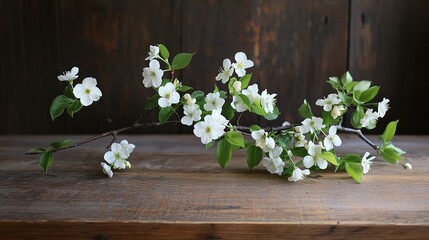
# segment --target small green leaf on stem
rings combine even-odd
[[[64,92],[63,92],[66,97],[73,99],[75,99],[75,97],[73,93],[73,89],[72,85],[69,84],[64,90]]]
[[[370,86],[371,85],[371,81],[363,80],[361,81],[360,81],[354,86],[353,91],[358,91],[363,92],[367,90]]]
[[[223,139],[222,139],[218,142],[217,147],[217,154],[216,154],[218,162],[222,168],[225,168],[230,160],[232,156],[232,146],[227,140]]]
[[[145,108],[146,110],[150,110],[158,106],[159,106],[158,103],[158,99],[160,98],[159,94],[155,94],[149,98],[148,99],[145,103]]]
[[[177,70],[185,68],[190,62],[194,54],[188,53],[178,53],[173,59],[172,64],[172,68],[173,70]]]
[[[47,152],[45,152],[40,156],[38,161],[40,166],[42,167],[46,174],[48,170],[48,169],[52,163],[53,159],[53,153],[49,151]]]
[[[363,169],[360,163],[350,162],[346,162],[345,165],[346,172],[358,183],[361,183],[363,174]]]
[[[383,158],[383,159],[392,164],[396,164],[397,162],[402,160],[403,159],[401,155],[393,148],[388,145],[386,146],[382,146],[384,147],[380,148],[380,154]]]
[[[55,149],[63,148],[71,145],[74,143],[72,140],[68,139],[63,139],[65,140],[56,141],[51,143],[51,147]]]
[[[365,103],[370,101],[378,94],[380,87],[378,86],[374,86],[368,89],[363,92],[362,93],[359,98],[360,101]]]
[[[308,100],[304,100],[303,104],[299,107],[298,111],[301,117],[306,118],[311,118],[313,115],[311,108],[308,102],[306,101]]]
[[[250,74],[247,74],[242,77],[241,77],[239,81],[241,82],[241,89],[244,89],[248,87],[250,80],[252,76],[251,72]]]
[[[75,113],[79,111],[82,107],[83,105],[79,102],[81,101],[76,100],[72,100],[74,101],[70,103],[67,107],[67,113],[72,117],[73,117]]]
[[[246,158],[248,167],[251,169],[259,165],[260,161],[262,160],[263,154],[262,150],[258,147],[252,144],[246,147]]]
[[[165,123],[170,117],[174,112],[174,110],[170,107],[164,107],[166,108],[161,108],[158,115],[160,123]]]
[[[53,121],[62,114],[65,108],[75,100],[71,99],[64,95],[58,95],[53,101],[50,107],[50,114]]]
[[[389,123],[386,127],[384,132],[380,137],[383,141],[385,143],[391,142],[396,132],[396,130],[397,124],[399,120],[397,120]]]
[[[169,52],[166,46],[162,44],[158,44],[158,46],[160,50],[160,54],[162,58],[166,60],[168,59],[170,55],[169,56]]]
[[[227,141],[233,145],[244,148],[244,139],[243,135],[239,132],[234,131],[230,131],[226,133],[225,138]]]
[[[330,163],[336,166],[339,165],[339,164],[334,153],[327,151],[324,152],[319,156],[324,159]]]
[[[352,82],[353,80],[353,79],[350,73],[348,71],[342,75],[341,78],[341,83],[344,85],[349,82]]]
[[[362,127],[361,123],[361,119],[363,118],[365,114],[363,108],[360,106],[359,105],[353,113],[352,116],[351,123],[354,128],[360,128]]]
[[[30,149],[25,153],[30,154],[41,154],[47,151],[45,150],[47,149],[40,147],[35,147]]]

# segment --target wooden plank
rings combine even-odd
[[[224,171],[218,166],[212,151],[206,151],[195,137],[186,135],[167,136],[154,135],[130,136],[121,136],[138,146],[130,159],[134,168],[116,173],[112,180],[103,175],[99,165],[109,139],[96,141],[77,149],[58,153],[49,174],[42,173],[34,157],[22,155],[27,148],[41,146],[52,140],[70,137],[74,139],[84,136],[0,136],[0,161],[2,165],[0,172],[0,234],[7,239],[15,237],[41,236],[53,239],[60,234],[77,238],[106,236],[111,237],[134,237],[138,235],[162,239],[181,229],[178,239],[200,238],[213,239],[243,239],[253,233],[257,237],[266,234],[268,239],[281,236],[340,238],[344,237],[369,238],[391,233],[393,239],[410,238],[429,234],[429,203],[427,183],[429,179],[427,172],[429,168],[428,136],[400,136],[395,138],[395,144],[408,151],[405,161],[409,162],[415,167],[411,171],[379,161],[375,162],[370,172],[365,176],[362,184],[357,184],[343,173],[332,174],[333,169],[312,174],[304,181],[294,183],[270,174],[260,166],[252,172],[247,169],[243,153],[236,154],[228,168]],[[362,153],[371,149],[355,136],[343,135],[344,145],[340,152],[357,152]],[[375,142],[377,136],[370,136]],[[58,229],[51,232],[47,229]]]
[[[0,70],[1,74],[0,81],[2,85],[0,89],[0,108],[2,112],[0,120],[0,134],[43,132],[48,133],[63,128],[63,124],[52,126],[49,114],[49,107],[55,93],[60,91],[57,85],[57,64],[56,23],[55,5],[53,1],[46,0],[36,1],[32,0],[24,1],[12,1],[0,1]]]
[[[358,79],[366,78],[373,81],[377,85],[381,85],[380,96],[384,96],[391,100],[391,110],[387,113],[387,118],[401,118],[397,133],[420,134],[428,134],[429,128],[416,126],[426,126],[424,118],[416,118],[416,113],[421,111],[421,103],[427,103],[426,97],[429,84],[426,80],[426,72],[429,66],[429,59],[425,56],[429,55],[427,44],[429,40],[429,27],[427,23],[427,14],[429,10],[429,2],[423,0],[411,1],[391,0],[387,1],[379,0],[352,0],[349,68],[352,74]],[[383,126],[388,120],[381,120]]]
[[[156,93],[153,89],[145,89],[142,83],[142,68],[149,66],[145,59],[149,50],[149,45],[164,43],[174,52],[178,52],[181,48],[181,1],[118,1],[71,1],[65,0],[59,2],[59,41],[61,48],[61,65],[67,69],[78,64],[81,68],[81,77],[92,76],[98,79],[99,85],[103,93],[103,97],[89,109],[85,109],[69,124],[68,133],[93,133],[130,125],[142,114],[146,122],[158,119],[157,115],[144,115],[144,100]],[[169,133],[177,133],[177,126],[154,129],[147,129],[146,132]]]
[[[184,79],[191,82],[195,86],[206,91],[212,91],[218,69],[221,65],[224,58],[228,58],[234,61],[234,54],[239,51],[244,51],[255,63],[255,67],[248,70],[253,73],[252,81],[259,84],[260,92],[267,88],[269,93],[277,93],[278,105],[283,115],[279,120],[272,124],[277,124],[287,120],[294,122],[300,120],[297,110],[305,98],[314,103],[317,98],[321,98],[328,93],[329,86],[325,82],[329,76],[342,74],[346,69],[348,6],[348,1],[321,1],[271,0],[269,1],[212,1],[208,2],[194,1],[184,1],[184,28],[183,39],[184,49],[198,52],[191,67],[199,71],[185,71]],[[242,124],[254,124],[258,122],[258,118],[246,113],[242,119]],[[259,121],[264,125],[269,123]]]

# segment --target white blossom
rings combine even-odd
[[[254,65],[253,61],[247,59],[247,57],[245,53],[241,52],[237,52],[235,55],[235,57],[236,63],[233,63],[232,65],[235,70],[235,71],[239,78],[240,77],[244,76],[246,73],[246,69],[254,66]]]
[[[118,143],[113,143],[111,146],[111,151],[109,151],[104,154],[104,158],[106,162],[113,165],[115,169],[125,169],[126,167],[126,160],[130,155],[130,153],[122,147],[122,145]]]
[[[332,115],[333,119],[335,119],[343,114],[343,113],[346,108],[342,105],[337,105],[333,107],[331,111],[331,117]]]
[[[299,132],[294,134],[294,140],[295,138],[294,145],[296,147],[303,147],[307,146],[308,142],[305,137],[302,133]]]
[[[154,87],[156,88],[160,86],[162,82],[163,71],[164,70],[160,69],[160,65],[158,61],[154,59],[149,62],[149,67],[145,67],[142,74],[143,78],[143,83],[146,88]]]
[[[123,151],[124,151],[130,155],[133,151],[135,149],[135,145],[130,143],[126,140],[122,140],[120,143],[121,146]]]
[[[379,115],[377,112],[373,112],[373,109],[367,109],[364,116],[360,121],[362,127],[366,127],[366,128],[370,129],[374,128],[376,124],[379,117]]]
[[[223,68],[221,68],[219,69],[219,73],[216,77],[215,79],[218,81],[220,81],[221,80],[223,84],[224,84],[229,81],[229,80],[233,73],[234,72],[232,67],[231,62],[229,59],[224,59],[223,62]]]
[[[177,103],[180,101],[180,96],[178,92],[177,92],[173,83],[169,82],[164,85],[166,86],[161,86],[158,91],[160,98],[158,99],[158,103],[161,108],[167,107]]]
[[[389,104],[388,104],[390,100],[385,98],[383,98],[382,102],[379,102],[378,105],[378,114],[380,118],[383,118],[388,110],[389,108]]]
[[[201,116],[202,112],[197,104],[194,104],[190,105],[184,105],[183,110],[184,108],[184,115],[181,119],[181,123],[185,125],[190,126],[195,122],[201,120]]]
[[[150,45],[150,51],[148,53],[148,57],[145,58],[145,60],[151,60],[159,56],[159,54],[160,50],[158,46]]]
[[[196,99],[195,98],[191,98],[193,97],[188,93],[186,93],[183,97],[185,100],[187,105],[194,105],[196,103]]]
[[[295,166],[294,169],[293,173],[292,173],[291,177],[288,178],[288,181],[292,181],[297,182],[297,181],[305,179],[306,176],[310,174],[310,171],[308,169],[302,170],[299,168]]]
[[[265,152],[269,152],[270,150],[274,149],[275,145],[275,142],[273,138],[268,136],[268,133],[261,129],[262,130],[252,131],[251,135],[252,137],[255,141],[255,145],[260,148]]]
[[[97,83],[96,79],[91,77],[88,77],[83,80],[81,84],[78,84],[74,87],[73,92],[74,96],[79,99],[82,105],[87,106],[91,105],[94,101],[98,101],[102,95],[101,91],[97,86],[96,88]]]
[[[369,169],[370,171],[370,167],[372,164],[372,160],[375,159],[375,156],[373,156],[369,158],[368,158],[370,154],[369,152],[366,152],[363,157],[361,163],[361,164],[363,168],[363,172],[364,174],[368,173]]]
[[[249,99],[250,104],[257,102],[259,99],[260,101],[260,96],[258,92],[258,84],[255,83],[255,84],[249,86],[245,89],[242,90],[242,94],[248,97]]]
[[[110,165],[107,164],[103,162],[101,162],[101,164],[102,170],[104,174],[108,175],[109,178],[112,178],[113,176],[113,172]]]
[[[231,103],[232,108],[236,110],[238,112],[243,112],[247,110],[248,110],[247,106],[246,106],[241,98],[242,97],[236,96],[234,94],[233,99]]]
[[[224,129],[225,127],[215,120],[211,115],[208,115],[204,117],[204,121],[201,121],[195,124],[193,132],[196,136],[201,138],[201,143],[206,144],[221,137],[224,133]]]
[[[327,161],[324,159],[320,157],[320,156],[322,152],[322,147],[323,147],[320,142],[318,145],[315,145],[311,140],[308,145],[308,149],[307,150],[309,155],[305,156],[303,160],[303,163],[306,168],[309,168],[313,166],[313,165],[317,165],[320,169],[326,169],[328,165]]]
[[[264,157],[263,160],[262,158],[263,164],[271,174],[275,174],[282,175],[284,168],[285,163],[284,162],[280,157],[281,153],[282,153],[283,149],[282,147],[275,147],[275,148],[269,151],[269,157]]]
[[[261,105],[266,113],[273,113],[275,104],[276,103],[276,99],[275,98],[277,94],[269,94],[268,95],[267,90],[264,90],[261,95],[260,100],[261,98]]]
[[[208,93],[205,98],[205,102],[204,106],[203,106],[205,110],[210,111],[214,110],[215,109],[221,109],[225,101],[224,99],[220,97],[220,93],[219,92],[216,92],[212,93]]]
[[[322,99],[318,99],[316,102],[316,105],[321,106],[323,106],[324,111],[328,112],[332,110],[333,105],[339,104],[341,101],[338,97],[338,95],[336,94],[329,94],[327,98]]]
[[[224,127],[226,127],[229,121],[221,114],[222,110],[223,109],[214,109],[212,112],[211,116],[212,116],[214,120],[215,120],[221,125]]]
[[[67,71],[63,72],[63,75],[61,75],[57,76],[58,80],[63,81],[72,81],[78,78],[79,67],[74,67],[70,70],[72,71]]]
[[[331,126],[329,129],[329,134],[325,137],[324,142],[324,146],[327,151],[328,151],[334,148],[334,146],[339,146],[343,143],[342,142],[340,138],[337,134],[337,127],[335,126]]]
[[[323,124],[323,119],[318,117],[314,117],[314,115],[311,119],[307,118],[301,122],[304,125],[300,126],[300,132],[303,134],[305,134],[309,132],[311,133],[315,133],[315,132],[320,130],[324,127],[326,127]]]

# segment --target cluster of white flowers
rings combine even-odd
[[[204,144],[207,144],[214,140],[216,140],[225,134],[225,129],[229,121],[222,115],[221,114],[221,109],[214,109],[211,114],[212,115],[207,115],[205,116],[203,121],[198,122],[194,125],[194,129],[193,132],[197,137],[201,138],[201,142]]]
[[[373,112],[373,109],[367,109],[364,116],[361,120],[360,122],[363,128],[364,127],[370,129],[374,128],[379,118],[383,118],[389,108],[389,104],[388,104],[390,100],[385,98],[384,97],[382,101],[378,103],[378,110],[377,112]]]
[[[96,86],[97,82],[95,78],[89,77],[84,78],[81,84],[77,84],[77,85],[73,87],[73,81],[78,78],[79,67],[72,67],[71,71],[67,71],[57,77],[61,81],[68,81],[73,88],[73,93],[76,98],[81,100],[80,101],[83,106],[89,106],[94,102],[99,100],[102,95],[101,90]]]
[[[162,82],[162,77],[164,73],[164,71],[160,68],[160,64],[158,60],[155,59],[160,58],[159,55],[160,50],[158,46],[154,46],[150,45],[150,50],[148,53],[148,57],[145,58],[145,60],[149,60],[149,67],[145,67],[143,70],[142,75],[144,79],[143,78],[143,83],[146,88],[154,87],[156,88],[160,87],[160,86]]]
[[[104,155],[104,159],[108,164],[101,162],[101,165],[104,173],[108,175],[111,178],[113,175],[112,167],[114,169],[120,169],[131,168],[131,164],[127,160],[135,148],[135,145],[130,143],[129,144],[127,140],[123,140],[119,143],[112,143],[111,148],[111,150],[106,152]]]
[[[238,52],[235,54],[235,58],[236,62],[232,64],[230,60],[228,59],[224,59],[223,62],[223,68],[219,68],[219,74],[214,78],[218,81],[222,81],[224,84],[229,81],[229,80],[232,75],[234,70],[238,77],[242,77],[242,76],[246,75],[246,69],[254,66],[254,62],[248,59],[247,58],[246,54],[242,52]]]

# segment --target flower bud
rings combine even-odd
[[[410,163],[406,163],[402,166],[406,169],[411,170],[412,169],[412,165]]]
[[[241,82],[240,81],[236,81],[233,83],[233,87],[236,92],[239,92],[241,89]]]
[[[342,115],[342,111],[344,111],[345,110],[344,106],[340,105],[338,106],[334,106],[331,112],[331,116],[335,119],[338,117]]]

